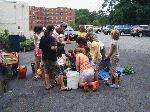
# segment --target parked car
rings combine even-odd
[[[140,37],[145,36],[150,36],[150,25],[136,25],[138,26],[133,26],[131,30],[131,34],[133,37],[138,36]]]
[[[114,25],[105,25],[107,26],[103,27],[103,33],[106,35],[110,34],[113,29],[114,29]]]
[[[66,41],[69,35],[70,40],[76,40],[77,36],[75,31],[74,31],[72,27],[68,26],[67,27],[64,32],[65,38],[64,40]]]
[[[94,27],[93,30],[95,33],[100,33],[101,31],[101,27]]]
[[[117,30],[120,32],[120,35],[130,34],[131,32],[131,26],[129,25],[118,25],[113,28]]]

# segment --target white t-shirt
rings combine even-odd
[[[61,54],[63,55],[61,57],[57,57],[57,61],[58,65],[64,65],[66,62],[66,58],[65,54]]]

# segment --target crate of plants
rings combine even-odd
[[[1,73],[3,77],[8,78],[15,78],[16,75],[17,77],[17,69],[19,61],[19,56],[17,52],[11,52],[7,53],[5,52],[1,52],[0,55],[0,61],[1,59],[0,65]]]

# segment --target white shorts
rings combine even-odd
[[[86,81],[89,83],[89,82],[93,82],[94,80],[94,70],[95,69],[91,68],[87,70],[84,70],[84,71],[80,73],[79,78],[79,85],[82,85],[83,82]]]

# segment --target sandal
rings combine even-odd
[[[93,92],[97,91],[98,87],[98,81],[94,81],[96,82],[93,82],[92,86],[93,84]]]
[[[61,87],[61,91],[69,91],[73,90],[67,87],[66,87],[62,89]]]
[[[88,92],[88,83],[86,82],[84,83],[83,84],[83,88],[84,92]]]

